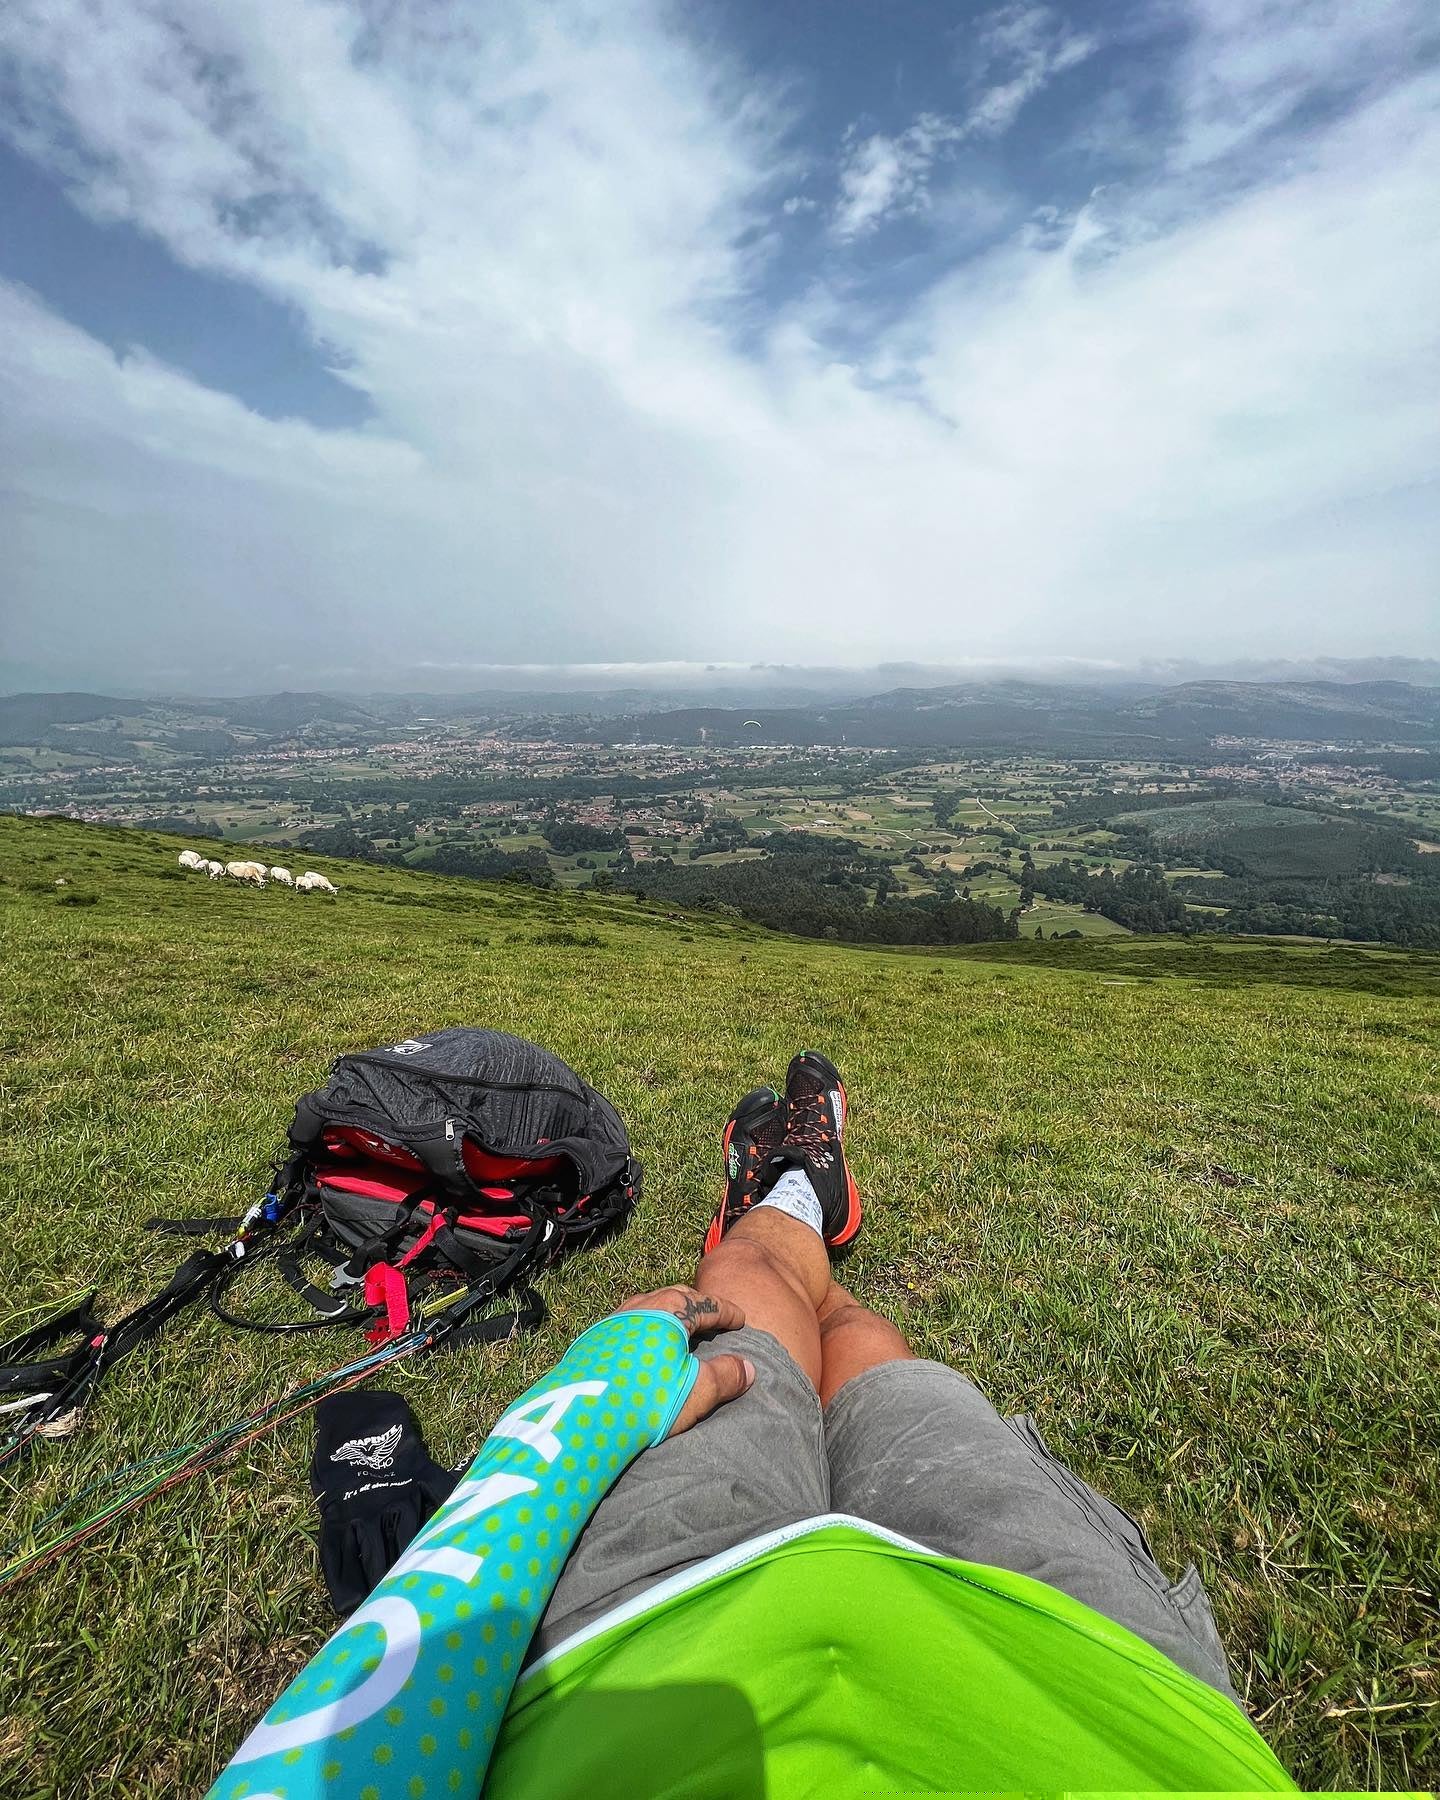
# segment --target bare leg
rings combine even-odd
[[[694,1285],[701,1293],[731,1300],[743,1310],[747,1324],[774,1335],[819,1390],[822,1370],[821,1333],[817,1313],[830,1288],[829,1258],[819,1235],[806,1225],[773,1208],[761,1207],[751,1210],[732,1227],[715,1250],[699,1263]]]
[[[861,1305],[847,1290],[832,1280],[820,1303],[817,1318],[821,1348],[821,1369],[817,1389],[823,1406],[853,1377],[878,1364],[914,1359],[914,1354],[900,1330],[892,1323]]]

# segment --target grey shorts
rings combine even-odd
[[[1028,1414],[1003,1419],[970,1381],[941,1363],[917,1360],[878,1365],[847,1382],[823,1411],[811,1383],[775,1338],[748,1326],[700,1348],[699,1355],[736,1351],[755,1363],[752,1389],[689,1431],[648,1451],[622,1476],[585,1528],[561,1576],[531,1648],[533,1658],[654,1584],[767,1531],[835,1511],[872,1522],[946,1556],[1002,1567],[1045,1581],[1133,1631],[1193,1674],[1233,1699],[1224,1653],[1198,1573],[1192,1565],[1175,1584],[1158,1568],[1141,1527],[1054,1458]]]

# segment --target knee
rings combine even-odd
[[[842,1290],[839,1295],[829,1296],[818,1317],[823,1358],[837,1366],[854,1360],[860,1364],[911,1359],[914,1355],[900,1329],[884,1316],[871,1310]]]
[[[835,1297],[833,1289],[817,1316],[823,1340],[841,1332],[861,1326],[870,1328],[879,1327],[893,1329],[883,1317],[868,1309],[843,1290],[839,1290],[843,1298]]]
[[[854,1296],[835,1279],[832,1274],[829,1287],[817,1310],[817,1314],[822,1326],[827,1318],[859,1305]]]
[[[765,1243],[752,1238],[733,1235],[723,1240],[720,1246],[701,1262],[696,1282],[703,1287],[719,1286],[726,1293],[743,1293],[745,1287],[758,1283],[775,1282],[805,1298],[807,1306],[812,1304],[800,1277],[782,1255],[773,1254]]]

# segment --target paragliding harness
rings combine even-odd
[[[544,1305],[530,1282],[568,1251],[622,1226],[641,1194],[642,1173],[615,1108],[557,1057],[529,1042],[500,1032],[462,1026],[337,1059],[325,1087],[301,1097],[271,1189],[244,1217],[150,1221],[153,1228],[190,1234],[240,1228],[227,1248],[194,1252],[156,1296],[108,1327],[94,1315],[94,1293],[0,1348],[0,1422],[10,1412],[16,1424],[0,1442],[0,1467],[39,1436],[60,1435],[107,1370],[202,1294],[225,1321],[247,1329],[286,1332],[362,1323],[376,1361],[418,1349],[505,1338],[544,1323]],[[315,1315],[301,1319],[261,1317],[241,1309],[240,1294],[256,1269],[271,1261],[286,1285]],[[40,1354],[78,1332],[82,1341],[65,1353]],[[310,1277],[316,1267],[329,1272],[325,1286]],[[358,1363],[333,1374],[348,1379]]]
[[[458,1027],[338,1060],[325,1087],[300,1099],[289,1135],[292,1155],[280,1169],[267,1203],[295,1229],[230,1264],[213,1284],[211,1303],[222,1318],[244,1328],[284,1332],[367,1322],[369,1342],[380,1343],[463,1301],[520,1291],[526,1325],[544,1318],[528,1279],[559,1256],[624,1222],[639,1196],[641,1173],[615,1109],[560,1059],[534,1045],[499,1032]],[[300,1320],[265,1321],[239,1311],[233,1294],[247,1269],[271,1253],[287,1285],[317,1316]],[[500,1336],[487,1320],[471,1322],[462,1336]],[[310,1258],[329,1270],[325,1286],[304,1271]]]

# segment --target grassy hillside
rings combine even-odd
[[[645,1206],[624,1238],[546,1277],[554,1318],[538,1340],[444,1357],[401,1376],[437,1456],[458,1461],[575,1331],[629,1291],[685,1275],[716,1195],[719,1127],[735,1095],[812,1043],[833,1052],[852,1088],[854,1158],[870,1209],[845,1279],[902,1324],[922,1351],[964,1367],[1006,1412],[1033,1411],[1058,1454],[1142,1518],[1163,1564],[1200,1562],[1248,1704],[1289,1768],[1309,1787],[1440,1782],[1436,1551],[1440,1523],[1440,1360],[1436,1353],[1440,958],[1317,947],[1106,940],[896,955],[770,937],[735,920],[679,918],[632,901],[515,890],[327,861],[336,900],[180,877],[176,838],[0,817],[0,931],[4,933],[0,1135],[5,1181],[0,1277],[12,1314],[98,1282],[113,1309],[156,1288],[187,1248],[139,1229],[148,1215],[236,1211],[260,1190],[296,1093],[321,1081],[332,1055],[449,1023],[488,1023],[542,1039],[614,1098],[649,1169]],[[8,1793],[193,1793],[329,1627],[310,1536],[305,1422],[258,1442],[4,1597],[0,1727]],[[103,1469],[224,1421],[355,1349],[353,1337],[266,1341],[194,1313],[118,1371],[76,1433],[0,1484],[0,1541]]]

